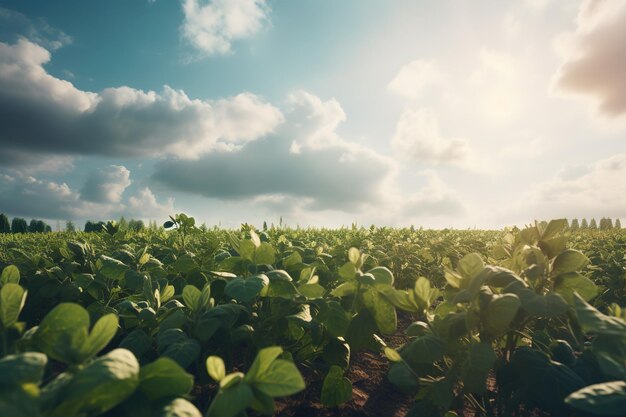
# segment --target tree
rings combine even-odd
[[[31,233],[42,233],[46,232],[46,228],[50,226],[46,225],[42,220],[32,219],[29,224],[28,231]]]
[[[11,229],[9,221],[7,216],[3,213],[1,214],[0,215],[0,233],[10,233]]]
[[[146,227],[145,226],[142,220],[138,220],[132,219],[129,221],[128,222],[128,229],[134,231],[140,231],[144,229]]]
[[[596,229],[598,228],[597,225],[595,218],[593,218],[590,220],[589,227],[591,229]]]
[[[575,219],[572,219],[570,227],[571,230],[578,230],[580,228],[579,223],[577,218],[573,218]]]
[[[91,220],[87,220],[84,227],[84,232],[93,232],[94,230],[94,224]]]
[[[28,225],[25,219],[21,218],[13,218],[12,222],[11,223],[11,229],[12,233],[27,233],[28,231]]]
[[[587,229],[589,228],[588,223],[585,217],[584,219],[583,217],[581,225],[581,229]]]
[[[45,233],[49,233],[52,232],[52,229],[50,225],[45,224]]]
[[[614,228],[615,227],[617,229],[621,229],[621,223],[619,218],[617,218],[615,222]]]
[[[121,216],[118,222],[118,230],[120,230],[125,231],[128,227],[129,229],[129,224],[125,218],[124,216]]]
[[[67,221],[66,223],[65,230],[68,232],[75,232],[76,230],[74,223],[71,221]]]

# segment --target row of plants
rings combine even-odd
[[[0,382],[0,415],[31,416],[239,416],[251,411],[272,416],[275,398],[291,395],[306,388],[301,372],[322,382],[318,400],[330,408],[352,399],[352,382],[346,377],[352,355],[364,350],[383,353],[390,362],[389,381],[416,399],[410,415],[443,415],[469,408],[483,415],[510,415],[535,407],[562,416],[573,410],[614,416],[626,397],[626,330],[623,311],[624,261],[615,254],[626,238],[620,230],[597,232],[594,236],[567,232],[565,220],[540,223],[520,231],[434,231],[380,228],[320,229],[271,229],[260,231],[245,223],[239,231],[197,230],[194,219],[181,213],[164,224],[170,230],[122,231],[111,221],[101,233],[64,233],[41,235],[5,235],[0,238],[0,315],[2,343],[0,374],[12,376]],[[384,337],[403,330],[410,339],[404,346],[388,346]],[[415,319],[407,329],[396,329],[399,309]],[[596,248],[612,254],[615,265],[595,260]],[[567,236],[593,257],[566,246]],[[599,275],[616,282],[609,286]]]

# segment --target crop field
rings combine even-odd
[[[112,221],[99,232],[73,232],[0,234],[0,416],[15,417],[228,417],[269,415],[286,416],[623,416],[626,408],[626,230],[571,230],[564,219],[501,231],[370,228],[315,229],[257,228],[244,223],[239,230],[197,228],[193,218],[178,214],[158,230],[122,230]]]

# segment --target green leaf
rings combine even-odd
[[[565,230],[568,226],[567,220],[563,218],[564,219],[556,219],[550,221],[541,235],[541,240],[546,240],[554,237]]]
[[[371,288],[363,293],[363,302],[370,312],[375,321],[378,328],[383,334],[393,334],[397,327],[397,317],[395,308],[391,302],[390,302],[374,289]]]
[[[417,390],[419,386],[419,382],[418,378],[410,368],[408,364],[404,362],[396,362],[391,364],[388,375],[389,381],[400,390],[406,393],[410,393]]]
[[[126,272],[130,269],[127,265],[120,261],[116,259],[103,255],[102,254],[98,260],[98,263],[100,266],[99,272],[107,278],[114,280],[119,280],[123,279]]]
[[[244,279],[240,277],[233,279],[227,283],[224,291],[226,295],[240,302],[247,303],[251,302],[269,283],[269,279],[264,274],[255,276]]]
[[[255,378],[252,384],[255,388],[267,395],[274,397],[278,397],[291,395],[303,390],[305,386],[304,380],[295,365],[289,361],[281,359],[277,359],[272,362],[267,370],[263,372],[259,372]]]
[[[424,277],[419,277],[416,281],[414,287],[414,293],[417,298],[418,304],[421,308],[425,308],[429,307],[432,302],[437,294],[436,289],[432,289],[430,285],[430,281]]]
[[[388,268],[379,266],[369,270],[368,273],[375,277],[376,283],[393,285],[394,279],[393,274]]]
[[[359,262],[361,256],[360,252],[357,248],[353,247],[351,247],[348,251],[348,258],[351,263],[356,266]]]
[[[556,276],[560,274],[579,271],[587,265],[589,264],[589,260],[582,252],[571,249],[566,249],[555,258],[552,265],[552,275]]]
[[[411,365],[426,364],[431,364],[443,358],[446,350],[446,341],[432,334],[426,334],[415,339],[404,349],[402,355]]]
[[[254,381],[257,376],[267,371],[274,360],[280,356],[283,352],[282,347],[278,346],[272,346],[259,350],[256,357],[246,375],[245,380],[247,382]]]
[[[130,351],[123,349],[117,349],[99,358],[75,374],[63,390],[62,402],[48,416],[53,417],[63,417],[79,415],[99,415],[111,409],[133,394],[139,383],[139,365],[135,357]]]
[[[343,376],[344,372],[342,368],[333,365],[330,368],[328,373],[324,379],[321,394],[321,401],[324,406],[329,407],[333,407],[348,401],[352,398],[352,386],[351,381]]]
[[[254,258],[256,265],[273,265],[275,262],[275,258],[276,252],[272,245],[266,242],[262,242],[255,250]]]
[[[61,303],[50,311],[44,318],[40,324],[33,337],[36,346],[50,357],[56,360],[70,364],[80,364],[85,358],[83,354],[83,348],[88,337],[88,330],[90,322],[88,313],[84,308],[77,304],[71,303]]]
[[[171,266],[174,270],[183,274],[187,274],[197,269],[198,265],[195,260],[194,257],[189,254],[184,254],[178,257],[174,263]]]
[[[250,240],[242,240],[240,243],[238,251],[239,254],[242,258],[252,262],[254,261],[254,256],[256,248],[255,244]]]
[[[483,317],[484,329],[492,336],[499,336],[507,331],[511,322],[515,317],[521,305],[520,299],[514,294],[503,294],[501,295],[494,295],[487,307]]]
[[[397,362],[402,361],[402,357],[400,355],[395,349],[388,347],[384,347],[384,353],[388,360],[392,362]]]
[[[26,352],[21,354],[8,355],[0,359],[0,375],[3,375],[0,379],[0,387],[10,387],[30,383],[39,384],[43,378],[45,367],[47,363],[47,356],[38,352]]]
[[[574,296],[574,306],[580,324],[584,332],[601,335],[608,335],[623,336],[626,332],[626,323],[621,319],[617,317],[605,316],[575,293]]]
[[[338,271],[340,277],[345,281],[350,281],[355,279],[355,274],[356,276],[357,269],[353,263],[349,262],[340,267]]]
[[[457,269],[466,280],[469,280],[479,274],[484,268],[484,264],[479,254],[475,253],[471,253],[464,256],[458,263]]]
[[[202,415],[198,409],[194,405],[188,401],[182,398],[176,398],[162,405],[159,405],[159,408],[153,411],[152,417],[202,417]]]
[[[569,304],[573,304],[574,292],[578,293],[586,302],[598,294],[598,289],[594,283],[588,278],[576,272],[570,272],[568,273],[563,273],[555,278],[554,290],[562,296]]]
[[[186,306],[193,311],[197,311],[200,306],[200,300],[202,293],[196,286],[192,285],[186,285],[183,289],[182,294],[183,300]]]
[[[108,314],[103,316],[96,322],[87,339],[83,350],[85,359],[90,358],[94,356],[108,345],[108,344],[113,338],[117,332],[118,326],[118,317],[114,314]]]
[[[298,287],[298,292],[304,296],[308,299],[319,299],[323,297],[326,291],[320,284],[315,283],[313,284],[304,284]]]
[[[25,303],[27,292],[18,284],[9,282],[3,285],[0,289],[0,321],[5,328],[11,327],[18,321],[19,315]]]
[[[566,247],[567,239],[564,235],[559,237],[554,238],[547,240],[542,240],[538,242],[538,245],[541,249],[546,255],[548,259],[552,259],[563,251]]]
[[[337,287],[331,291],[331,295],[335,297],[343,297],[348,296],[354,294],[357,290],[357,285],[356,281],[349,281],[341,284]]]
[[[163,356],[171,358],[184,368],[186,368],[197,359],[200,354],[201,348],[199,343],[194,339],[188,339],[183,341],[177,342],[169,345],[162,354]]]
[[[611,381],[588,386],[577,391],[571,394],[565,399],[565,403],[578,410],[600,416],[623,416],[626,409],[626,381]]]
[[[317,320],[323,324],[331,335],[335,337],[343,337],[350,323],[350,319],[349,315],[337,301],[328,301],[327,303],[320,306],[320,311],[317,316]]]
[[[206,361],[206,365],[207,371],[210,377],[217,382],[220,382],[224,378],[226,374],[224,362],[220,357],[216,356],[209,356]]]
[[[160,358],[155,361],[142,367],[139,376],[139,390],[151,400],[167,397],[183,396],[189,393],[193,386],[194,379],[192,375],[187,373],[175,362],[168,358]]]
[[[490,344],[482,342],[471,345],[468,356],[462,368],[462,377],[464,385],[464,391],[472,393],[482,393],[486,391],[486,381],[488,374],[492,367],[496,359],[496,355],[493,350]]]
[[[4,285],[8,283],[19,284],[20,278],[20,272],[16,265],[9,265],[4,268],[0,277],[0,285]]]
[[[252,389],[248,384],[241,382],[226,389],[221,390],[212,402],[207,414],[207,417],[236,417],[252,404],[254,396]]]

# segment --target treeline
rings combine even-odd
[[[571,230],[584,229],[592,229],[609,230],[614,228],[621,229],[621,223],[619,218],[614,221],[610,218],[602,218],[598,224],[594,217],[588,222],[586,218],[583,218],[580,223],[576,217],[570,221],[569,227]]]
[[[47,233],[52,231],[52,227],[44,222],[44,221],[36,219],[31,219],[29,223],[23,218],[14,217],[10,223],[8,217],[4,214],[0,214],[0,233]]]
[[[140,220],[133,219],[127,220],[122,216],[118,221],[114,223],[117,230],[124,230],[139,231],[143,230],[147,228],[151,229],[158,229],[159,227],[156,221],[149,221],[147,227],[144,222]],[[86,232],[99,232],[105,230],[107,223],[100,221],[95,221],[89,220],[85,223],[84,230]],[[73,231],[69,227],[65,226],[67,231]]]

